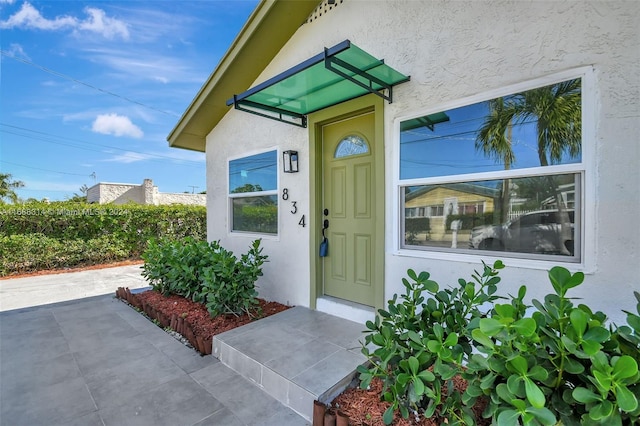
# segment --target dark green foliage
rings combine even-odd
[[[68,267],[101,262],[139,257],[146,248],[148,239],[155,238],[177,239],[189,236],[199,239],[206,238],[206,211],[205,207],[176,205],[170,206],[149,206],[132,204],[122,205],[101,205],[82,203],[45,203],[36,202],[20,205],[0,205],[0,237],[5,237],[0,240],[0,274],[4,275],[12,273],[36,271],[42,269]],[[20,256],[8,246],[24,239],[26,246],[41,247],[47,252],[45,258],[39,262],[27,249],[19,250]],[[99,243],[104,253],[103,257],[92,255],[88,247]],[[87,248],[78,251],[88,253],[83,257],[68,254],[79,244],[84,244]]]
[[[476,424],[469,409],[480,398],[487,398],[488,405],[483,415],[498,425],[555,425],[559,420],[565,425],[625,425],[637,423],[640,412],[640,375],[637,368],[640,355],[640,294],[636,293],[638,314],[627,312],[627,326],[605,328],[606,316],[583,305],[575,306],[566,295],[567,291],[581,284],[584,278],[582,273],[571,274],[566,268],[554,267],[548,273],[554,292],[546,296],[543,302],[533,300],[533,306],[525,306],[526,287],[522,286],[517,295],[506,298],[496,296],[497,270],[503,267],[499,261],[491,267],[485,266],[482,274],[474,273],[474,282],[459,281],[459,287],[443,290],[424,272],[418,275],[412,270],[407,271],[411,281],[403,280],[406,290],[399,304],[396,295],[389,303],[388,311],[380,310],[375,323],[369,322],[363,352],[370,360],[371,368],[359,367],[363,387],[367,386],[373,377],[381,377],[385,384],[384,399],[393,404],[383,418],[388,425],[397,409],[406,419],[411,409],[429,418],[437,411],[449,424],[470,425]],[[463,394],[454,390],[450,379],[458,374],[467,380],[468,386]],[[479,310],[488,301],[489,312]],[[508,303],[494,303],[499,299],[507,299]],[[444,388],[448,397],[441,398]]]
[[[72,239],[62,240],[48,237],[42,234],[21,234],[6,236],[0,235],[0,277],[12,273],[43,270],[89,264],[107,263],[130,258],[130,254],[124,243],[107,236],[102,236],[90,239]]]
[[[206,305],[210,315],[230,314],[239,315],[245,313],[252,315],[252,311],[258,304],[255,283],[262,274],[261,268],[268,256],[263,255],[259,239],[253,242],[248,252],[238,259],[232,252],[225,249],[217,242],[198,241],[188,237],[177,241],[150,241],[148,248],[142,256],[144,260],[143,273],[154,289],[166,295],[176,294]]]
[[[405,291],[398,302],[397,295],[389,301],[387,310],[380,309],[375,321],[366,324],[370,332],[365,338],[365,344],[377,347],[372,353],[365,345],[363,352],[373,364],[370,369],[360,368],[361,387],[366,388],[374,376],[384,381],[384,399],[393,404],[385,414],[385,423],[389,423],[394,411],[399,409],[405,419],[413,409],[431,418],[437,408],[449,420],[449,424],[467,424],[472,412],[461,403],[461,394],[452,391],[453,379],[470,357],[472,348],[471,329],[478,327],[478,320],[485,314],[481,310],[482,305],[496,300],[497,270],[503,268],[502,262],[498,261],[491,267],[485,264],[482,274],[475,273],[471,282],[460,279],[456,287],[443,289],[425,272],[417,274],[412,270],[408,271],[409,280],[403,279]],[[445,399],[442,392],[448,395]]]

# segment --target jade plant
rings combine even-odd
[[[443,289],[425,272],[417,273],[411,269],[407,271],[409,279],[403,278],[405,293],[398,298],[397,294],[389,301],[387,310],[380,309],[375,319],[366,323],[369,332],[365,337],[363,353],[370,361],[370,367],[359,366],[361,387],[366,388],[374,377],[382,378],[384,385],[382,398],[391,404],[384,414],[383,419],[386,424],[391,424],[395,410],[399,410],[404,418],[415,412],[430,418],[437,411],[449,420],[449,424],[472,424],[472,411],[461,401],[461,394],[454,389],[453,380],[467,362],[472,352],[471,330],[478,327],[478,322],[487,312],[483,308],[497,299],[498,270],[504,267],[501,261],[497,261],[491,266],[484,264],[482,273],[475,271],[470,282],[460,278],[456,287]]]
[[[258,305],[255,283],[262,274],[262,266],[268,257],[261,252],[260,239],[253,241],[247,253],[241,255],[239,259],[230,251],[221,246],[218,241],[206,242],[189,237],[178,241],[151,241],[142,257],[145,261],[142,274],[151,284],[153,289],[165,295],[176,294],[190,299],[195,302],[205,304],[211,316],[226,314],[240,315],[244,313],[251,315]]]
[[[636,423],[640,414],[640,375],[637,368],[640,355],[640,295],[636,293],[638,315],[626,311],[628,325],[605,327],[606,316],[582,304],[575,306],[567,292],[583,283],[584,275],[579,272],[572,275],[566,268],[554,267],[548,273],[554,292],[546,296],[543,301],[533,300],[531,306],[525,304],[526,286],[521,286],[516,296],[497,296],[498,270],[504,267],[499,260],[491,266],[485,264],[482,273],[475,272],[472,281],[459,280],[458,286],[444,290],[424,272],[417,274],[412,270],[408,271],[409,280],[403,279],[406,294],[390,299],[387,310],[379,310],[375,322],[368,322],[363,351],[371,363],[359,368],[362,387],[367,387],[374,377],[380,377],[385,385],[381,398],[391,403],[383,418],[385,424],[390,424],[397,409],[405,419],[411,414],[428,417],[438,414],[447,424],[472,425],[476,422],[471,409],[482,397],[487,403],[482,416],[499,425],[624,425]],[[453,379],[456,375],[468,381],[466,390],[455,389]]]

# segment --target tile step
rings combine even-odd
[[[213,355],[226,365],[254,383],[270,395],[308,420],[312,419],[313,401],[329,402],[345,389],[356,376],[356,367],[367,360],[360,352],[361,346],[358,340],[363,340],[362,331],[366,328],[362,324],[302,307],[294,308],[216,336],[213,340]]]

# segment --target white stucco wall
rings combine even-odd
[[[118,205],[125,204],[131,202],[139,204],[156,205],[182,204],[189,205],[206,205],[206,194],[172,193],[163,193],[159,192],[157,186],[154,187],[152,179],[145,179],[141,185],[102,182],[90,187],[87,191],[87,202],[103,204],[112,203]]]
[[[395,87],[393,104],[385,104],[386,218],[385,299],[402,290],[401,279],[409,268],[429,271],[438,282],[455,284],[459,276],[468,277],[485,257],[406,252],[396,249],[398,200],[395,196],[398,148],[394,126],[399,118],[508,86],[583,67],[593,69],[586,98],[594,101],[584,107],[589,114],[585,122],[584,157],[589,166],[584,200],[588,214],[585,235],[586,251],[582,264],[565,264],[571,271],[582,270],[588,275],[578,295],[591,307],[605,311],[613,320],[622,321],[621,309],[636,310],[632,290],[640,290],[637,279],[640,272],[640,227],[636,218],[640,208],[640,110],[640,31],[640,1],[568,2],[472,1],[345,1],[319,19],[303,25],[256,82],[256,84],[346,39],[411,77],[411,81]],[[207,140],[208,238],[220,240],[234,250],[245,251],[252,237],[228,233],[227,159],[271,148],[296,149],[300,154],[300,174],[286,175],[280,171],[279,189],[288,188],[300,211],[309,217],[308,131],[231,109]],[[300,216],[288,214],[287,203],[280,201],[280,235],[264,238],[265,252],[271,256],[261,283],[263,295],[282,301],[309,305],[309,229],[297,225]],[[554,263],[508,260],[508,268],[502,272],[504,293],[514,293],[520,285],[527,284],[530,297],[542,298],[551,288],[545,273]]]

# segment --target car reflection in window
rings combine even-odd
[[[473,229],[470,236],[470,248],[484,250],[566,255],[574,256],[574,228],[575,218],[573,210],[545,210],[526,213],[504,224],[479,226]]]

